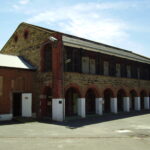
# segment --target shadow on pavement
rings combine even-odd
[[[63,122],[59,122],[47,120],[40,120],[39,122],[47,123],[49,124],[53,124],[57,125],[66,126],[67,128],[74,129],[89,125],[94,124],[106,122],[115,120],[127,118],[132,117],[139,116],[143,115],[148,114],[150,113],[150,111],[144,111],[140,112],[134,112],[126,113],[110,114],[105,114],[101,116],[96,115],[94,116],[87,116],[86,118],[74,119],[74,118],[67,120]]]
[[[51,119],[41,119],[39,120],[31,118],[24,118],[14,119],[10,121],[0,121],[0,126],[5,125],[21,124],[31,122],[38,122],[42,123],[58,125],[68,127],[66,128],[74,129],[89,125],[94,124],[96,124],[111,121],[121,119],[132,117],[138,116],[145,115],[150,113],[150,111],[142,111],[140,112],[134,112],[126,113],[110,114],[103,114],[102,116],[94,115],[90,115],[85,118],[74,117],[70,118],[65,118],[67,119],[63,122],[52,121]]]

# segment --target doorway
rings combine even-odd
[[[76,89],[72,88],[70,88],[66,91],[65,98],[65,114],[67,117],[70,116],[68,117],[73,116],[77,116],[78,106],[77,101],[78,103],[79,94]]]
[[[13,117],[21,116],[22,114],[21,109],[22,111],[22,106],[21,99],[22,93],[13,93],[13,107],[12,105],[13,111]]]
[[[96,97],[94,92],[93,89],[89,89],[86,94],[86,114],[95,114],[96,112],[96,107],[95,104],[96,106],[95,101]]]
[[[106,89],[104,92],[104,113],[110,113],[111,111],[111,99],[113,96],[113,91],[112,93],[111,89]]]

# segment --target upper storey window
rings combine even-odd
[[[121,68],[120,64],[116,64],[116,77],[120,77],[121,75]]]
[[[138,66],[137,71],[137,78],[140,79],[140,68]]]
[[[127,77],[127,69],[126,64],[122,63],[121,66],[121,77]]]
[[[66,46],[64,46],[64,67],[65,71],[70,72],[76,72],[88,74],[104,75],[107,76],[118,77],[129,78],[133,78],[137,79],[138,78],[148,80],[148,79],[150,75],[150,71],[148,70],[148,66],[145,66],[145,69],[144,69],[140,66],[141,67],[139,71],[138,66],[139,64],[140,63],[129,60],[121,58],[119,58],[115,56],[111,56],[104,54],[89,51],[79,48],[72,47]]]
[[[109,61],[109,75],[111,76],[115,76],[116,74],[116,65],[114,60],[113,59]]]
[[[96,72],[96,59],[94,53],[90,53],[86,51],[85,51],[82,49],[75,48],[66,46],[64,50],[65,50],[65,62],[64,60],[65,67],[65,71],[72,72],[80,72],[90,74],[95,74]]]
[[[72,72],[80,72],[81,68],[81,62],[80,58],[81,60],[81,55],[80,50],[75,48],[69,47],[65,47],[65,71]]]
[[[91,58],[90,61],[89,65],[90,64],[89,68],[90,66],[89,72],[90,70],[90,74],[95,74],[96,72],[96,64],[95,59]]]
[[[95,74],[96,72],[96,62],[94,58],[91,58],[87,56],[83,56],[85,57],[82,57],[82,72],[85,73]]]
[[[51,51],[52,53],[51,45],[49,44],[47,44],[44,51],[46,51],[43,53],[45,53],[44,57],[45,71],[51,71],[52,67],[51,64],[52,66],[52,60]]]
[[[89,73],[89,64],[90,60],[89,62],[89,57],[82,57],[82,72],[85,73]]]
[[[73,50],[71,48],[67,47],[65,47],[65,63],[64,61],[65,65],[65,70],[69,72],[70,72],[74,71],[72,69],[73,63],[72,58],[73,60]]]
[[[104,75],[109,75],[109,62],[108,61],[104,61]]]
[[[127,77],[130,78],[131,78],[131,66],[129,65],[127,65]]]
[[[42,64],[41,65],[41,70],[45,72],[48,72],[52,70],[52,48],[50,44],[46,44],[43,48],[42,50],[42,54],[41,58],[42,56],[41,60]]]
[[[137,78],[137,69],[136,65],[133,65],[132,63],[131,70],[131,77],[133,78]]]

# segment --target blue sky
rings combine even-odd
[[[86,0],[25,0],[0,0],[1,3],[0,8],[0,18],[1,22],[0,31],[0,50],[21,22],[25,22],[56,30],[66,33],[78,36],[92,40],[107,44],[129,50],[150,57],[150,0]]]

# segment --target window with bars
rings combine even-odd
[[[107,75],[108,77],[109,73],[109,62],[108,61],[104,61],[104,75]]]
[[[65,71],[72,72],[81,72],[81,50],[76,48],[69,47],[65,47],[65,61],[64,59],[65,67]]]
[[[138,66],[137,71],[137,78],[140,79],[140,68]]]
[[[136,65],[132,65],[131,68],[131,77],[133,78],[137,78],[138,76],[138,67],[137,69]]]
[[[82,72],[85,73],[89,73],[89,57],[82,57]]]
[[[92,74],[96,74],[96,59],[94,58],[92,58],[88,56],[84,56],[83,58],[82,56],[82,72],[85,73]]]
[[[127,77],[130,78],[131,78],[131,66],[129,65],[126,66],[127,70]]]
[[[148,69],[149,66],[146,66],[146,69],[139,68],[138,63],[130,61],[124,59],[120,59],[118,62],[118,58],[98,53],[92,52],[87,51],[79,48],[70,47],[65,45],[64,50],[65,55],[64,59],[64,63],[65,71],[72,72],[80,72],[90,74],[97,74],[101,75],[112,76],[128,78],[133,78],[137,79],[138,78],[148,80],[150,75],[150,71]]]
[[[122,63],[121,66],[121,77],[127,77],[127,71],[126,64]]]
[[[121,75],[121,66],[118,62],[116,65],[116,77],[120,77]]]

